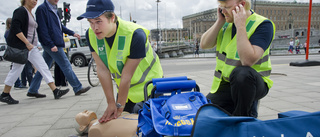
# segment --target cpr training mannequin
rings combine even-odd
[[[138,122],[138,114],[132,114],[125,112],[122,113],[118,118],[105,123],[99,123],[96,113],[91,111],[85,110],[85,111],[78,113],[75,118],[78,124],[76,128],[76,129],[79,134],[83,134],[88,133],[88,137],[137,137],[136,134]]]

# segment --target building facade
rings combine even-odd
[[[309,7],[309,3],[285,2],[256,1],[252,3],[252,8],[255,12],[272,20],[276,27],[276,32],[289,32],[286,30],[293,30],[288,34],[283,34],[284,35],[291,35],[288,37],[297,36],[305,36],[307,32],[308,22]],[[207,31],[214,23],[217,19],[217,8],[185,16],[182,18],[183,22],[183,28],[188,30],[189,34],[193,40],[200,39],[203,33]],[[320,3],[312,3],[311,24],[311,30],[319,32],[320,28]],[[276,34],[279,36],[277,37],[282,37],[282,34]]]
[[[152,29],[151,32],[151,41],[156,41],[157,39],[157,34],[159,34],[158,41],[164,41],[169,42],[180,41],[188,39],[189,30],[185,28],[172,28],[170,29],[159,29],[159,32],[157,32],[157,29]]]

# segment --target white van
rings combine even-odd
[[[81,67],[88,65],[89,62],[91,58],[91,54],[87,41],[85,37],[81,37],[81,39],[79,40],[75,37],[69,37],[70,41],[70,43],[69,51],[68,53],[70,62],[76,66]],[[69,43],[67,42],[66,41],[66,47],[68,47],[67,43],[68,45]]]

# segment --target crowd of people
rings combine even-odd
[[[47,96],[38,92],[42,79],[44,79],[52,91],[55,99],[58,99],[69,92],[69,89],[61,89],[56,87],[54,80],[49,68],[53,60],[59,65],[69,83],[73,88],[75,95],[80,95],[86,92],[91,88],[90,86],[83,88],[82,85],[73,71],[69,61],[63,50],[64,46],[63,33],[65,33],[77,37],[79,40],[81,36],[63,26],[57,14],[57,0],[45,0],[44,3],[39,6],[36,11],[36,17],[31,13],[37,4],[37,0],[21,0],[21,6],[14,10],[12,19],[8,19],[7,30],[5,36],[8,46],[20,49],[29,49],[28,61],[31,63],[21,64],[12,62],[12,67],[7,76],[4,82],[5,86],[1,95],[0,96],[0,101],[9,104],[17,104],[20,102],[11,97],[10,92],[13,85],[21,74],[26,76],[29,83],[29,87],[27,95],[29,97],[42,98]],[[37,46],[39,40],[44,51],[42,56]],[[37,71],[33,78],[32,64]],[[22,86],[26,87],[26,81],[23,85]],[[24,73],[23,69],[27,69]],[[50,22],[46,21],[50,19]]]
[[[307,48],[306,50],[307,46],[307,39],[304,43],[300,43],[300,41],[298,37],[295,37],[295,38],[294,42],[292,38],[291,37],[289,44],[288,53],[289,53],[293,54],[293,50],[297,51],[296,52],[296,54],[301,54],[301,53],[300,49],[302,48],[304,49],[304,53],[307,53]]]
[[[275,25],[271,20],[256,13],[251,8],[251,0],[218,0],[219,6],[217,9],[218,17],[216,21],[202,36],[195,53],[199,56],[199,48],[203,49],[216,48],[217,54],[215,72],[212,85],[210,92],[207,96],[211,101],[227,111],[234,116],[246,116],[257,117],[257,105],[259,100],[268,94],[269,90],[273,84],[270,78],[271,70],[271,62],[269,56],[271,43],[275,34]],[[145,83],[153,78],[161,78],[164,76],[158,55],[154,51],[149,42],[149,32],[146,28],[135,23],[123,20],[116,15],[114,11],[114,6],[111,0],[88,0],[85,13],[76,18],[79,20],[86,18],[91,26],[86,33],[86,38],[89,44],[89,49],[96,63],[98,76],[107,101],[108,105],[103,115],[98,121],[104,123],[117,118],[124,112],[135,113],[143,106],[144,94],[143,90]],[[74,92],[76,96],[87,92],[91,87],[83,87],[81,83],[72,69],[69,61],[63,49],[64,48],[63,33],[79,38],[80,36],[62,25],[57,14],[57,4],[59,0],[46,0],[36,9],[35,16],[31,13],[37,4],[37,0],[21,0],[21,6],[14,11],[11,25],[7,40],[8,46],[29,50],[29,55],[28,59],[37,71],[29,84],[28,97],[42,98],[47,96],[44,94],[39,94],[39,88],[43,77],[53,92],[55,100],[70,92],[68,88],[63,90],[56,87],[48,66],[51,65],[53,60],[57,63]],[[7,75],[3,92],[0,97],[0,101],[9,104],[18,104],[19,102],[11,97],[10,92],[12,86],[19,76],[26,65],[24,64],[13,63],[12,68]],[[37,47],[38,39],[44,50],[43,55],[41,55]],[[113,79],[117,87],[117,91],[113,91]],[[114,99],[114,92],[117,92],[117,97]],[[247,20],[252,20],[249,26]],[[151,94],[150,88],[147,95]]]

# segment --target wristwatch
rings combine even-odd
[[[116,103],[116,107],[119,109],[120,108],[124,108],[126,106],[119,104],[121,103]]]

